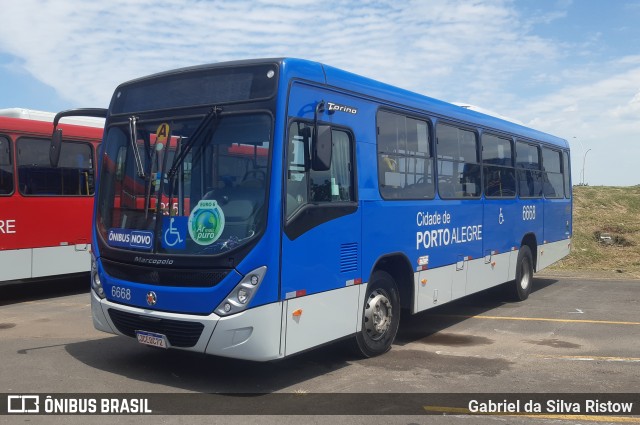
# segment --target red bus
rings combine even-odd
[[[144,210],[146,199],[148,212],[156,213],[158,200],[157,196],[146,197],[149,182],[154,187],[159,185],[159,174],[153,171],[152,176],[142,177],[136,174],[134,161],[126,161],[126,156],[118,155],[115,162],[108,159],[104,159],[103,166],[109,171],[116,174],[116,180],[114,185],[115,201],[119,208],[125,210]],[[267,159],[267,149],[236,143],[222,149],[219,154],[229,165],[225,168],[219,169],[221,183],[221,187],[209,188],[209,190],[222,189],[226,186],[241,183],[245,186],[253,184],[259,185],[264,182],[265,176],[264,170]],[[138,152],[143,163],[142,169],[148,172],[155,169],[153,164],[165,162],[164,156],[167,152],[166,163],[170,165],[173,161],[176,149],[181,143],[180,139],[173,137],[164,143],[167,145],[159,149],[155,135],[149,134],[149,144],[139,138],[137,141]],[[182,209],[175,198],[177,194],[173,192],[171,212],[169,206],[169,195],[171,191],[166,185],[160,199],[160,206],[163,215],[178,215],[179,210],[190,210],[189,197],[184,197]],[[114,214],[114,223],[122,224],[122,218],[119,212]],[[190,178],[190,173],[188,169],[181,177],[187,182]],[[152,151],[154,155],[144,154],[148,151]],[[243,177],[242,183],[235,180]],[[166,181],[166,173],[162,176]],[[126,153],[125,148],[120,151]]]
[[[52,130],[53,113],[14,108],[0,110],[0,285],[34,279],[90,272],[91,219],[97,170],[96,153],[103,134],[104,120],[91,118],[67,118],[59,126],[65,130],[58,167],[51,167],[49,156]]]

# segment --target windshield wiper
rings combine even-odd
[[[214,106],[203,118],[185,144],[180,146],[180,150],[176,152],[170,168],[166,175],[167,177],[167,183],[169,186],[168,200],[169,210],[169,215],[173,215],[173,210],[172,205],[173,201],[174,181],[178,169],[181,165],[188,154],[203,135],[205,135],[210,124],[214,121],[218,122],[218,113],[222,112],[222,108],[218,106]],[[164,179],[161,180],[160,194],[164,191]]]
[[[136,169],[138,176],[144,179],[146,177],[145,174],[140,154],[137,147],[137,117],[131,116],[129,119],[130,141],[134,156]]]
[[[167,174],[169,185],[177,172],[178,167],[182,164],[186,156],[191,150],[195,144],[200,138],[212,121],[218,119],[218,113],[222,112],[222,108],[218,106],[214,106],[200,122],[190,138],[184,145],[180,152],[175,156],[171,166]]]

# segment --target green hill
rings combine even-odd
[[[626,187],[578,186],[574,189],[573,242],[571,255],[552,267],[552,271],[581,272],[587,275],[591,274],[614,273],[622,277],[640,278],[640,186]]]

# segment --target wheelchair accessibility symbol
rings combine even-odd
[[[179,216],[177,217],[163,217],[162,234],[163,234],[162,241],[162,247],[166,249],[186,249],[186,238],[188,217],[183,217]]]
[[[500,210],[498,220],[498,221],[501,226],[504,222],[505,221],[504,216],[502,210],[502,208],[500,208]]]

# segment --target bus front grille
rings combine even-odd
[[[223,280],[229,273],[231,269],[211,270],[202,270],[174,269],[126,264],[104,259],[101,260],[104,269],[107,274],[118,279],[139,283],[165,286],[188,287],[213,287]]]
[[[166,336],[171,346],[185,348],[195,346],[199,339],[205,326],[202,323],[169,319],[151,318],[135,314],[109,308],[108,312],[111,319],[118,331],[125,335],[136,338],[135,330],[140,330],[162,334]]]

